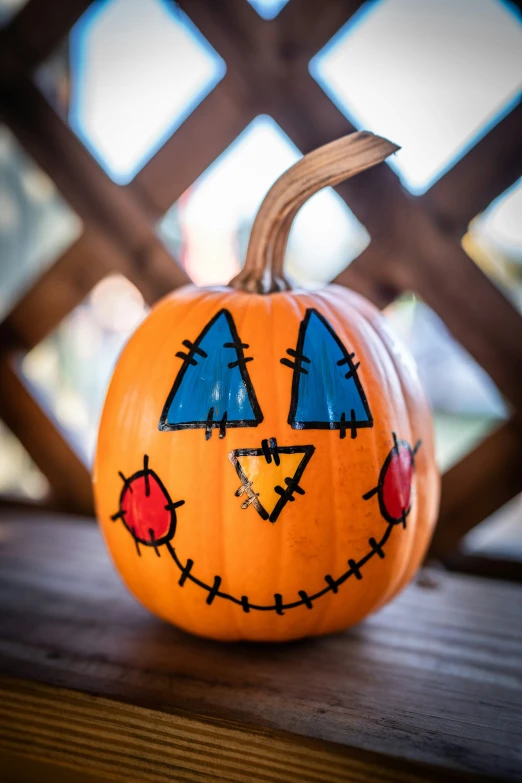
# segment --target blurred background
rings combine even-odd
[[[286,259],[288,273],[305,289],[335,281],[357,289],[376,303],[411,347],[434,412],[438,464],[444,476],[441,517],[432,552],[454,567],[521,579],[522,557],[522,249],[522,5],[504,0],[370,0],[366,2],[294,0],[62,0],[0,0],[0,67],[2,88],[0,222],[0,493],[5,503],[16,502],[81,513],[92,513],[89,474],[104,395],[121,347],[158,297],[190,280],[200,285],[226,284],[242,265],[254,216],[271,183],[305,152],[355,129],[368,129],[392,139],[403,147],[389,162],[334,190],[326,189],[309,200],[294,221]]]

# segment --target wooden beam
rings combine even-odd
[[[111,271],[111,266],[104,254],[104,242],[102,237],[91,231],[82,235],[64,254],[58,261],[45,272],[14,307],[0,326],[0,347],[5,351],[15,349],[27,352],[43,339],[77,306],[99,280]]]
[[[501,392],[517,410],[522,411],[522,341],[518,338],[522,331],[522,316],[500,291],[454,240],[441,232],[418,203],[413,203],[409,210],[401,210],[399,203],[393,211],[394,223],[391,239],[392,245],[408,259],[407,278],[397,281],[402,288],[416,291],[428,305],[437,312],[453,335],[470,353],[491,377]]]
[[[0,385],[2,392],[0,399],[0,416],[23,445],[37,466],[46,477],[51,485],[56,501],[55,505],[62,510],[82,514],[93,514],[93,503],[90,473],[61,435],[31,394],[16,372],[9,357],[3,354],[0,358]]]
[[[119,273],[125,276],[139,288],[148,304],[152,305],[172,288],[170,279],[163,274],[163,255],[157,268],[153,252],[149,257],[147,267],[138,268],[103,232],[92,229],[86,231],[63,255],[60,259],[45,272],[15,306],[0,325],[0,350],[13,350],[28,351],[48,335],[89,293],[96,283],[109,274]]]
[[[197,179],[235,139],[255,116],[255,112],[249,109],[248,103],[242,103],[236,99],[235,81],[227,74],[224,78],[187,119],[151,160],[144,167],[127,188],[136,194],[141,202],[150,205],[150,211],[158,215],[164,214],[169,208]]]
[[[30,0],[14,17],[4,29],[0,30],[0,83],[4,84],[19,77],[20,72],[25,71],[28,75],[41,63],[50,56],[65,38],[74,24],[87,9],[93,0]]]
[[[241,76],[240,72],[249,56],[253,57],[257,52],[252,49],[255,32],[261,29],[264,22],[251,5],[243,0],[220,0],[219,4],[211,0],[177,0],[177,4],[191,19],[202,34],[214,48],[227,64],[227,73],[233,77]]]
[[[518,582],[522,582],[522,561],[515,560],[510,558],[491,557],[486,555],[476,555],[457,552],[444,558],[444,565],[447,570],[483,577],[490,579],[499,579],[505,581]]]
[[[381,283],[398,291],[414,290],[440,315],[452,333],[485,369],[501,391],[517,409],[522,410],[522,342],[517,338],[522,329],[522,316],[468,256],[454,237],[443,232],[423,207],[422,203],[402,188],[397,178],[385,163],[341,185],[338,190],[370,233],[376,256],[382,260],[381,264],[375,263],[371,271],[375,276],[374,290]],[[309,75],[305,74],[294,86],[292,106],[282,98],[287,91],[273,97],[272,114],[301,148],[310,148],[326,142],[345,131],[346,120],[326,97]],[[358,266],[337,276],[337,283],[351,285],[357,270]]]
[[[274,24],[267,23],[243,0],[225,0],[218,5],[210,0],[180,0],[179,4],[227,63],[227,72],[224,78],[141,171],[129,187],[158,214],[164,213],[258,114],[269,109],[271,91],[281,72],[293,72],[307,67],[309,59],[322,47],[362,4],[362,0],[347,2],[332,0],[319,8],[315,1],[301,0],[297,14],[285,7]],[[325,103],[332,105],[325,94]],[[189,147],[192,154],[185,155]]]
[[[331,101],[306,70],[298,76],[293,73],[291,82],[280,84],[278,90],[272,92],[265,97],[267,110],[296,144],[304,154],[339,137],[353,132],[355,128]],[[367,228],[374,242],[386,241],[388,237],[387,226],[381,215],[389,210],[389,204],[402,189],[397,177],[387,164],[383,163],[334,188],[342,196],[358,219]],[[292,103],[287,100],[288,92],[292,93]]]
[[[415,290],[443,319],[453,334],[485,369],[502,392],[518,409],[522,410],[522,345],[517,337],[522,327],[521,316],[467,255],[453,237],[443,232],[417,199],[406,192],[393,172],[384,164],[342,185],[339,190],[360,221],[368,228],[380,259],[389,258],[385,285],[394,290]],[[262,22],[250,23],[250,28],[241,42],[241,63],[236,62],[237,76],[252,77],[253,66],[259,110],[268,111],[304,152],[349,131],[350,125],[300,63],[299,68],[291,68],[284,59],[276,77],[261,70],[257,57],[245,55],[257,52],[255,33],[264,30]],[[217,15],[208,0],[200,0],[186,8],[207,37],[221,36],[220,41],[234,40],[235,22],[230,22],[231,14]],[[356,276],[358,265],[352,271],[338,277],[338,282],[350,283]],[[377,277],[374,290],[381,281],[382,266]]]
[[[469,223],[476,215],[488,207],[491,202],[513,184],[522,174],[522,102],[504,119],[495,127],[437,182],[421,197],[420,201],[444,231],[459,239],[466,230]]]
[[[155,222],[157,215],[147,214],[129,190],[118,186],[110,180],[71,130],[54,111],[30,80],[25,78],[12,89],[5,92],[4,100],[8,123],[22,144],[42,168],[50,175],[62,194],[88,227],[92,226],[104,233],[126,254],[139,272],[146,270],[149,263],[153,263],[155,270],[160,272],[170,289],[191,282],[184,270],[176,264],[155,234]]]
[[[292,68],[308,67],[308,62],[350,18],[363,4],[363,0],[329,0],[319,3],[315,0],[304,0],[288,3],[274,20],[268,22],[260,17],[249,4],[241,0],[221,0],[219,4],[212,0],[178,0],[178,4],[187,14],[227,63],[229,70],[250,80],[250,88],[263,89],[262,81],[270,82],[278,78],[278,74]]]
[[[505,424],[450,470],[443,476],[441,505],[439,521],[431,544],[430,557],[443,558],[452,552],[464,535],[484,519],[488,517],[522,491],[522,427],[518,416]]]
[[[228,62],[230,78],[243,79],[243,86],[236,84],[238,102],[254,94],[258,110],[270,113],[284,128],[304,153],[353,129],[348,122],[308,73],[309,61],[353,15],[363,3],[334,0],[319,4],[311,0],[288,4],[271,24],[252,13],[242,0],[227,0],[218,7],[210,0],[181,0],[180,4]],[[521,141],[522,135],[522,107],[518,107],[479,143],[419,201],[425,205],[446,233],[461,235],[471,218],[514,181],[522,169]],[[375,193],[381,192],[384,179],[388,194],[403,189],[392,170],[385,173],[368,172],[362,178],[339,188],[356,215],[368,226],[369,220],[376,222]]]
[[[334,284],[343,285],[359,293],[371,301],[382,310],[395,300],[401,293],[388,271],[393,262],[389,255],[383,254],[375,244],[371,243],[357,258],[332,281]]]
[[[291,2],[284,7],[277,18],[277,35],[279,52],[286,61],[294,64],[295,70],[303,68],[307,71],[309,62],[354,15],[365,3],[365,0],[330,0],[320,3],[315,0],[299,0],[299,3]]]

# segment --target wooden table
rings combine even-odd
[[[111,565],[94,523],[77,519],[4,510],[0,517],[0,780],[92,783],[99,780],[170,781],[396,781],[507,780],[522,780],[522,590],[518,586],[437,572],[425,574],[390,606],[351,631],[332,637],[282,645],[219,644],[188,636],[146,613],[125,590]]]

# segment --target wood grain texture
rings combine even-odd
[[[298,781],[302,783],[335,783],[339,781],[399,781],[409,783],[438,780],[439,770],[416,764],[409,767],[403,762],[355,749],[344,755],[334,744],[288,735],[284,732],[242,727],[235,722],[192,718],[182,714],[152,710],[98,697],[94,698],[65,689],[39,685],[0,676],[0,758],[4,748],[10,753],[19,752],[24,758],[50,760],[76,771],[102,774],[110,779],[128,781],[202,781],[212,780],[235,781]],[[472,779],[468,776],[458,777],[445,772],[449,780]]]
[[[164,624],[146,612],[125,592],[108,560],[95,527],[75,520],[3,512],[0,528],[0,669],[3,694],[0,700],[0,742],[4,751],[75,767],[109,778],[131,780],[328,780],[389,781],[460,779],[522,780],[522,607],[519,587],[436,572],[424,584],[411,586],[396,602],[352,631],[331,637],[283,645],[221,644],[191,637]]]
[[[0,760],[2,771],[2,783],[107,783],[111,778],[94,773],[90,773],[77,769],[73,772],[70,767],[60,765],[41,759],[35,759],[1,750],[0,755]]]

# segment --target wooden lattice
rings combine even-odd
[[[114,271],[122,272],[141,290],[148,304],[189,279],[173,260],[153,230],[158,219],[258,114],[270,114],[304,153],[350,131],[352,127],[309,74],[308,63],[363,3],[353,0],[291,0],[272,22],[263,21],[245,0],[180,0],[179,5],[228,64],[225,77],[127,187],[114,184],[36,88],[32,79],[33,70],[52,53],[88,6],[89,0],[31,0],[0,35],[0,73],[3,117],[23,146],[53,180],[84,223],[83,235],[36,283],[0,325],[0,414],[53,485],[53,507],[86,513],[93,512],[89,473],[17,376],[13,356],[32,349],[77,305],[99,280]],[[470,220],[522,174],[522,105],[518,106],[423,196],[415,198],[405,191],[393,171],[383,164],[336,189],[372,236],[371,244],[335,281],[356,289],[383,308],[404,291],[414,291],[440,315],[451,332],[487,372],[511,406],[512,418],[444,476],[441,515],[431,551],[440,557],[451,551],[466,532],[522,490],[522,317],[461,248],[460,240]]]

